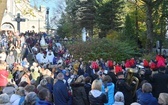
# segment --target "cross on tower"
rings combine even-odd
[[[17,29],[20,33],[20,22],[25,22],[25,19],[20,17],[20,13],[18,13],[16,18],[13,20],[17,22]]]

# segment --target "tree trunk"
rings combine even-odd
[[[152,12],[152,6],[150,5],[146,5],[147,8],[146,15],[147,16],[146,19],[147,33],[147,39],[146,46],[148,51],[151,52],[152,51],[153,43],[153,25]]]
[[[0,8],[1,6],[0,13],[0,24],[3,24],[1,23],[2,21],[2,17],[3,19],[4,12],[7,7],[7,0],[0,0]]]

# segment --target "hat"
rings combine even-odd
[[[122,92],[118,91],[118,93],[117,91],[115,95],[114,98],[115,96],[115,101],[120,102],[124,102],[124,96]]]

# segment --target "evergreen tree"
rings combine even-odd
[[[131,19],[129,15],[127,15],[126,18],[124,29],[124,35],[122,39],[127,40],[134,40],[137,38],[135,37],[139,37],[135,35],[135,30],[134,26],[136,25],[133,25],[133,21]]]
[[[123,8],[123,2],[124,4],[123,0],[99,0],[99,1],[97,0],[96,5],[96,22],[98,27],[104,35],[101,35],[101,37],[105,37],[107,32],[111,29],[113,30],[117,30],[121,29],[122,22],[122,18],[121,18],[123,14],[122,15],[123,11],[122,12]]]

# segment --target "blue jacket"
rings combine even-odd
[[[114,95],[115,85],[112,83],[107,83],[106,86],[107,84],[108,92],[108,103],[104,104],[105,105],[112,105],[114,102]],[[105,93],[105,85],[106,84],[102,85],[102,92]]]
[[[137,97],[138,104],[139,103],[142,105],[158,105],[157,99],[154,97],[153,97],[152,93],[145,93],[141,91],[143,90],[139,89],[136,91]]]
[[[53,89],[54,101],[55,105],[68,105],[69,98],[68,93],[67,87],[65,83],[64,85],[64,82],[62,80],[58,80],[54,85]]]
[[[53,104],[43,100],[40,100],[36,102],[36,105],[53,105]]]
[[[24,103],[25,97],[26,96],[22,96],[19,102],[19,105],[22,105],[23,101]]]

